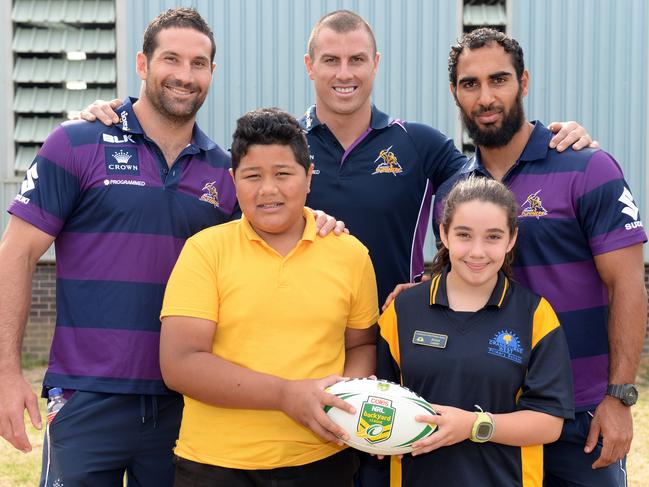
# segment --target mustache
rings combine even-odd
[[[481,115],[485,113],[493,112],[500,113],[504,111],[504,109],[501,105],[491,104],[487,106],[481,106],[476,109],[471,113],[474,115]]]

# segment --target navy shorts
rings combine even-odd
[[[40,486],[45,487],[105,487],[122,486],[125,473],[129,487],[172,487],[174,477],[173,451],[178,435],[183,406],[182,397],[177,395],[162,396],[109,394],[75,391],[46,430],[43,451],[43,465]]]
[[[575,413],[575,420],[565,420],[561,436],[557,442],[544,446],[544,487],[627,487],[626,458],[605,468],[593,469],[590,467],[600,455],[602,446],[601,440],[591,454],[586,454],[583,450],[589,430],[592,418],[592,412]]]

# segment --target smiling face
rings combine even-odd
[[[193,120],[197,111],[202,105],[208,92],[214,66],[210,61],[212,46],[209,38],[196,30],[188,28],[168,28],[160,31],[157,35],[157,46],[149,59],[141,51],[137,57],[137,73],[144,82],[143,95],[157,112],[166,118],[176,123],[182,123]]]
[[[506,255],[514,246],[517,234],[511,235],[508,224],[507,212],[504,208],[493,203],[477,200],[473,200],[459,204],[455,209],[447,231],[440,224],[440,235],[444,246],[448,249],[451,266],[448,280],[466,287],[493,288],[497,280],[497,275],[503,264]]]
[[[314,44],[313,55],[305,54],[305,63],[309,77],[314,81],[318,117],[324,120],[328,117],[344,115],[352,115],[364,109],[369,110],[371,106],[370,98],[380,56],[374,49],[369,33],[362,27],[352,31],[340,33],[326,27],[319,32]]]
[[[263,240],[283,235],[298,239],[302,236],[304,226],[303,209],[310,186],[312,166],[306,172],[304,167],[298,163],[290,146],[277,144],[265,145],[256,144],[249,147],[245,155],[241,159],[234,173],[234,179],[238,200],[242,211],[255,231]]]
[[[523,125],[525,118],[522,99],[527,93],[529,76],[527,71],[523,72],[520,82],[517,78],[511,55],[495,42],[477,49],[464,49],[459,57],[457,65],[457,86],[451,85],[451,90],[460,109],[464,124],[476,145],[486,147],[501,147],[507,144]]]

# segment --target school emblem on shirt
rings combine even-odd
[[[105,158],[107,174],[117,174],[140,175],[137,152],[137,149],[125,147],[119,148],[105,146]]]
[[[541,189],[539,189],[536,193],[530,194],[522,205],[520,205],[524,207],[521,213],[520,217],[535,217],[539,220],[539,217],[547,215],[547,210],[543,207],[541,199],[539,196]]]
[[[385,441],[390,438],[396,409],[392,407],[392,401],[383,398],[370,396],[363,402],[356,433],[357,437],[365,439],[368,443],[373,444],[379,443]]]
[[[215,207],[219,207],[220,205],[218,192],[215,187],[216,181],[206,183],[202,190],[205,193],[199,197],[200,200],[211,204]]]
[[[488,353],[500,357],[507,359],[520,364],[522,361],[523,349],[520,344],[520,341],[516,334],[509,330],[501,330],[495,334],[493,338],[489,340]]]
[[[395,154],[391,150],[393,146],[387,148],[380,151],[378,156],[375,160],[374,163],[381,161],[376,167],[374,172],[371,174],[380,174],[387,173],[392,174],[396,177],[397,174],[402,173],[402,168],[399,163]]]

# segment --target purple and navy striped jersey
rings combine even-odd
[[[519,206],[519,235],[515,251],[514,276],[521,283],[547,299],[556,312],[569,343],[575,392],[575,405],[578,411],[590,410],[603,399],[608,382],[608,292],[596,269],[594,256],[645,242],[647,238],[637,208],[619,165],[609,154],[601,150],[587,149],[576,151],[569,149],[561,153],[547,147],[552,134],[539,122],[534,122],[535,127],[520,158],[502,180],[515,193]],[[434,210],[434,226],[437,235],[442,213],[443,200],[458,179],[472,173],[490,175],[481,163],[479,151],[463,170],[439,189]]]
[[[185,240],[200,230],[229,220],[237,199],[229,172],[230,158],[195,125],[191,142],[169,168],[158,146],[144,134],[132,107],[133,99],[129,99],[117,110],[122,122],[112,127],[81,121],[65,122],[49,135],[28,172],[21,190],[7,211],[54,237],[57,263],[57,321],[44,386],[109,393],[170,394],[162,380],[159,364],[159,315],[166,283]]]
[[[430,218],[432,197],[437,187],[461,168],[467,159],[454,146],[453,141],[438,131],[426,125],[393,119],[373,106],[370,126],[364,134],[345,150],[330,130],[316,118],[316,106],[311,106],[299,121],[306,132],[312,159],[315,167],[307,205],[322,210],[344,222],[352,234],[368,247],[377,277],[378,295],[381,305],[396,284],[410,281],[423,273],[423,245]]]

